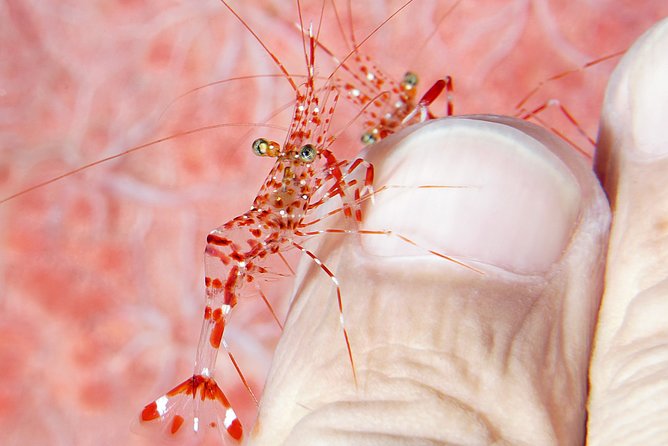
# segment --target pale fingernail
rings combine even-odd
[[[534,274],[544,272],[561,257],[568,244],[580,211],[581,191],[578,181],[569,168],[547,145],[560,143],[546,132],[532,125],[530,134],[500,122],[481,119],[462,118],[433,121],[408,133],[400,134],[369,149],[367,157],[377,169],[376,189],[385,185],[394,186],[378,193],[374,203],[365,209],[363,227],[371,231],[391,230],[393,235],[366,236],[361,240],[367,253],[380,256],[423,255],[438,259],[429,250],[452,257],[474,266],[481,262],[522,274]],[[420,246],[415,247],[407,239]],[[520,127],[528,125],[522,121]]]
[[[601,136],[604,146],[610,145],[654,157],[668,154],[668,91],[668,18],[655,25],[636,41],[622,59],[610,79],[603,108]]]

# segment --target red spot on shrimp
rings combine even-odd
[[[216,348],[216,349],[220,347],[221,342],[225,327],[225,322],[223,318],[217,320],[214,327],[211,332],[210,339],[210,343],[212,347]]]
[[[181,427],[184,421],[183,417],[179,415],[175,415],[172,422],[171,428],[171,432],[172,434],[176,434]]]
[[[207,237],[207,243],[213,244],[219,246],[227,246],[231,244],[232,242],[230,239],[223,237],[218,236],[214,234],[209,234]]]
[[[225,284],[225,290],[224,303],[232,307],[236,306],[237,300],[236,294],[234,292],[238,278],[239,267],[235,266],[230,270],[228,278]]]
[[[204,315],[204,319],[207,320],[211,319],[212,315],[212,310],[210,306],[206,306],[205,308]]]
[[[216,278],[211,283],[212,287],[218,289],[222,288],[222,283],[220,279]]]
[[[225,303],[231,307],[232,307],[236,306],[237,302],[237,298],[235,294],[231,291],[226,289],[225,294]]]
[[[236,440],[240,440],[243,434],[243,429],[241,424],[239,420],[235,418],[232,422],[229,427],[226,428],[226,429],[230,436],[234,438]]]
[[[199,374],[183,382],[168,392],[165,396],[171,397],[175,396],[181,393],[189,394],[193,394],[194,389],[196,389],[199,384],[196,384],[196,380],[198,377],[204,379]]]
[[[153,402],[147,405],[146,405],[141,414],[141,419],[144,421],[148,421],[156,419],[161,416],[160,415],[157,409],[157,405],[156,402]]]

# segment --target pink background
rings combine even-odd
[[[0,205],[0,438],[4,445],[120,445],[151,444],[129,432],[130,422],[146,404],[191,373],[203,302],[202,253],[207,232],[248,208],[271,162],[251,156],[250,141],[265,134],[283,141],[281,131],[233,127],[175,139],[94,168]],[[254,79],[208,87],[178,99],[187,90],[234,76],[278,72],[270,59],[223,5],[215,0],[189,2],[144,0],[31,2],[7,0],[0,9],[0,197],[137,144],[203,125],[261,121],[293,97],[285,79]],[[513,113],[514,104],[542,80],[628,46],[643,31],[668,12],[666,1],[465,0],[439,24],[452,1],[417,0],[384,27],[363,48],[389,76],[398,79],[409,68],[421,75],[423,90],[445,74],[454,75],[456,113]],[[255,390],[260,393],[279,331],[259,301],[241,301],[226,338]],[[286,0],[233,2],[236,9],[292,73],[303,72],[304,62],[299,36],[289,24],[297,20],[295,5]],[[535,106],[552,97],[561,100],[589,134],[594,136],[605,82],[615,62],[605,62],[545,87],[532,101]],[[224,356],[220,358],[218,377],[246,425],[251,425],[255,407]],[[355,33],[362,37],[400,5],[401,1],[367,1],[355,9]],[[342,54],[340,33],[328,4],[322,38]],[[359,126],[347,128],[337,150],[349,156],[358,149]],[[282,315],[288,306],[280,287],[270,283],[264,288]],[[572,136],[576,134],[557,112],[544,115],[549,124]],[[320,1],[305,1],[304,15],[316,23]],[[321,55],[321,74],[327,74],[331,64]],[[274,122],[285,126],[290,113],[283,113]],[[442,115],[443,102],[436,102],[433,111]]]

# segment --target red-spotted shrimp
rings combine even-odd
[[[203,323],[197,350],[193,375],[145,407],[140,415],[140,425],[178,439],[181,435],[196,434],[212,428],[223,430],[232,440],[241,441],[244,429],[229,401],[213,377],[220,346],[225,346],[224,332],[231,313],[250,284],[269,274],[265,259],[286,250],[296,248],[309,255],[331,279],[338,292],[338,301],[344,337],[353,373],[354,363],[347,332],[343,324],[343,307],[337,280],[332,272],[312,253],[299,244],[296,234],[308,224],[304,217],[328,198],[339,195],[344,200],[344,214],[361,218],[357,204],[372,191],[373,169],[369,163],[357,160],[344,169],[345,162],[338,161],[329,149],[334,139],[328,132],[339,95],[338,89],[331,82],[317,87],[314,66],[315,38],[310,30],[307,39],[307,79],[299,88],[285,71],[296,92],[294,115],[284,145],[262,138],[253,141],[252,150],[256,155],[276,158],[276,162],[262,186],[249,211],[220,226],[208,235],[205,253],[205,271],[206,301],[203,313]],[[364,182],[348,181],[349,174],[359,168],[366,169]],[[346,197],[354,197],[353,203]]]
[[[323,42],[319,42],[319,46],[334,60],[338,63],[343,73],[348,74],[349,80],[341,78],[337,79],[346,98],[361,109],[364,119],[363,123],[364,131],[360,140],[366,145],[373,144],[406,127],[436,117],[428,108],[445,90],[447,100],[446,115],[451,116],[454,112],[454,105],[452,100],[453,80],[450,75],[438,80],[418,99],[417,95],[419,79],[417,74],[408,70],[398,82],[383,72],[370,56],[360,50],[361,46],[390,20],[414,1],[409,0],[381,23],[367,36],[361,42],[357,42],[352,25],[349,31],[352,49],[344,59],[339,62],[333,53]],[[459,2],[455,2],[441,19],[441,22],[452,12]],[[349,0],[348,5],[348,14],[351,15],[352,6]],[[341,19],[335,9],[340,24]],[[352,17],[347,21],[352,23]]]

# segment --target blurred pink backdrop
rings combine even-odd
[[[203,304],[203,252],[206,233],[247,209],[271,164],[251,155],[250,142],[260,135],[283,140],[283,132],[261,128],[235,127],[213,130],[165,142],[66,179],[0,205],[0,437],[3,445],[136,445],[153,443],[130,433],[130,423],[144,405],[191,373]],[[200,126],[225,123],[261,122],[293,97],[285,79],[253,79],[207,87],[179,99],[180,94],[207,83],[243,75],[279,72],[254,39],[219,1],[182,2],[175,0],[68,0],[49,2],[6,0],[0,10],[0,198],[61,173],[138,144]],[[408,68],[420,74],[422,90],[447,73],[455,78],[455,113],[514,113],[514,105],[532,88],[550,76],[623,49],[668,10],[666,1],[463,0],[449,16],[439,22],[453,1],[416,0],[376,34],[363,48],[390,77],[399,79]],[[259,300],[246,300],[239,304],[226,338],[253,387],[259,394],[280,332]],[[230,2],[292,73],[304,72],[303,54],[299,37],[290,24],[298,19],[295,4],[285,0],[249,0]],[[531,100],[532,107],[552,98],[560,99],[589,134],[594,137],[604,86],[614,62],[605,62],[546,86]],[[251,426],[256,408],[223,354],[216,375],[247,426]],[[397,0],[366,0],[354,6],[355,33],[362,37],[403,3]],[[341,34],[328,3],[321,37],[342,55]],[[282,316],[286,313],[289,282],[285,285],[268,284],[264,289]],[[358,125],[348,128],[337,149],[348,157],[360,148]],[[575,132],[558,113],[548,112],[544,120],[576,139]],[[304,16],[316,24],[321,0],[304,0]],[[332,64],[321,53],[321,74],[327,74]],[[272,122],[285,126],[290,113],[282,113]],[[432,110],[441,115],[445,105],[439,100]],[[341,12],[346,2],[336,0]]]

